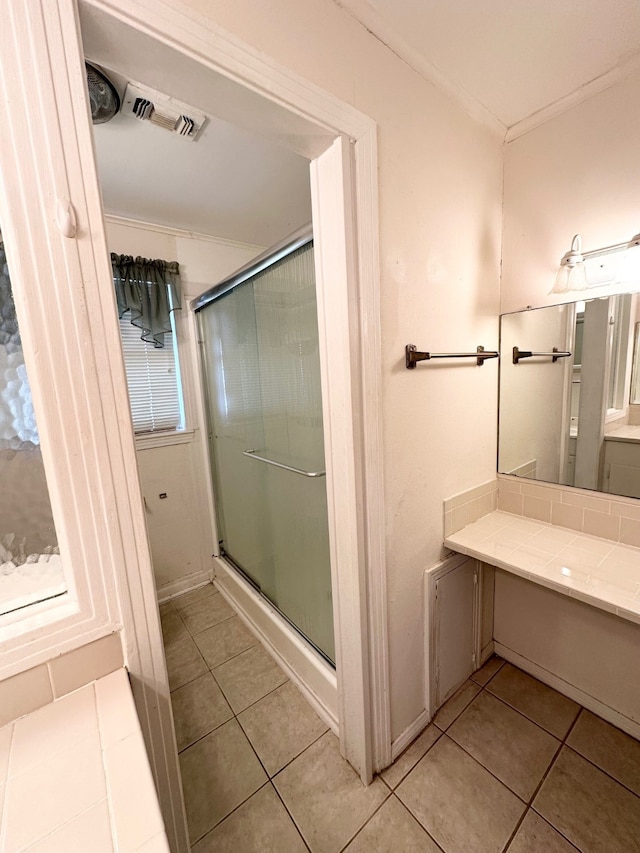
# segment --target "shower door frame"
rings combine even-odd
[[[310,160],[323,398],[338,690],[338,714],[341,751],[367,783],[375,772],[391,761],[382,442],[380,311],[379,285],[377,123],[348,104],[254,50],[189,7],[150,0],[75,0],[84,10],[114,29],[122,25],[195,61],[199,69],[216,72],[238,88],[240,102],[228,103],[232,122],[242,108],[244,92],[264,98],[264,116],[271,122],[271,136]],[[99,204],[94,163],[90,163],[89,203]],[[161,644],[148,613],[140,613],[136,620],[152,629],[152,645]],[[111,272],[105,255],[99,283],[108,289]],[[152,753],[167,748],[151,730],[148,740]],[[135,467],[134,453],[124,461]],[[247,123],[255,120],[247,107]]]

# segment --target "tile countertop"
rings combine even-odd
[[[98,853],[170,853],[126,670],[120,669],[1,728],[0,730],[0,853],[67,853],[85,851]]]
[[[494,511],[446,538],[444,542],[446,547],[570,596],[634,622],[640,623],[640,549],[597,537],[500,511]]]
[[[626,425],[604,434],[604,439],[608,441],[616,441],[632,443],[640,443],[640,425]]]

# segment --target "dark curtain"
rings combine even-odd
[[[181,308],[181,299],[178,263],[111,253],[111,257],[119,317],[130,311],[131,323],[141,329],[141,339],[159,348],[164,346],[164,333],[171,332],[170,313]]]

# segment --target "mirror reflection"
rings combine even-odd
[[[502,473],[548,482],[640,498],[640,362],[638,294],[628,293],[502,315],[500,328],[501,344],[498,471]]]

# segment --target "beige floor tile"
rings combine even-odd
[[[415,765],[433,745],[441,734],[441,730],[433,725],[429,725],[424,731],[396,760],[391,766],[382,771],[381,775],[387,785],[394,789]]]
[[[207,665],[192,639],[188,637],[184,640],[170,646],[165,650],[169,680],[170,690],[174,690],[203,674],[207,671]]]
[[[234,712],[238,714],[288,680],[287,677],[274,660],[261,645],[256,645],[220,666],[215,668],[214,675],[225,695]]]
[[[241,725],[269,775],[273,776],[325,732],[328,727],[318,716],[295,686],[291,682],[287,682],[239,714],[238,719]]]
[[[168,614],[170,612],[175,610],[174,604],[172,600],[163,603],[159,605],[159,610],[161,618]]]
[[[178,750],[182,750],[233,717],[233,713],[212,674],[208,672],[173,692],[171,697]]]
[[[258,639],[248,629],[239,617],[235,616],[196,635],[195,641],[210,669],[212,669],[249,648],[258,644]]]
[[[630,853],[637,850],[640,837],[640,799],[583,758],[565,746],[545,780],[533,803],[534,808],[565,837],[581,850],[591,853]]]
[[[500,669],[504,665],[505,661],[501,658],[495,655],[492,655],[481,668],[471,675],[471,679],[482,686],[485,686],[490,680]]]
[[[230,720],[180,754],[180,766],[190,839],[193,844],[201,838],[268,780],[249,743],[236,720]]]
[[[172,599],[173,604],[176,609],[181,610],[203,599],[216,593],[217,591],[213,584],[207,584],[203,586]]]
[[[464,683],[443,706],[439,709],[434,718],[433,722],[443,731],[447,729],[467,706],[477,695],[481,689],[477,684],[469,680]]]
[[[530,800],[559,748],[561,742],[519,713],[487,692],[482,692],[466,709],[447,731],[448,735],[520,797],[526,801]]]
[[[501,853],[525,809],[526,805],[446,735],[439,739],[395,791],[397,795],[446,853]]]
[[[529,810],[510,845],[507,849],[508,853],[575,853],[576,848],[533,811]]]
[[[192,848],[192,853],[306,853],[307,848],[270,782],[263,786],[235,811],[210,832]]]
[[[574,721],[580,709],[579,705],[510,664],[506,664],[491,681],[486,689],[503,700],[558,738],[563,739]]]
[[[355,838],[345,849],[345,853],[403,853],[440,853],[440,849],[415,819],[395,796],[391,796],[365,825]]]
[[[220,593],[216,593],[200,600],[179,611],[189,632],[193,635],[214,626],[235,615],[235,612]]]
[[[161,626],[163,637],[163,643],[166,648],[189,637],[189,633],[179,613],[174,609],[168,611],[165,615],[161,616]]]
[[[340,756],[337,739],[330,731],[324,735],[275,777],[274,784],[306,841],[313,853],[337,853],[356,833],[389,795],[389,790],[378,777],[368,787],[364,786],[355,772]]]
[[[602,719],[583,709],[576,724],[568,737],[567,742],[571,747],[640,796],[640,742],[629,736]]]

